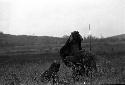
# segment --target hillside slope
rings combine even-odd
[[[110,37],[108,37],[108,38],[121,40],[125,40],[125,34],[119,34],[121,35],[117,35]]]
[[[0,33],[0,47],[4,47],[5,45],[5,47],[10,46],[18,46],[33,45],[42,45],[55,44],[59,44],[64,43],[65,39],[63,38],[56,37],[46,36],[35,36],[21,35],[15,36],[17,35],[13,35]]]

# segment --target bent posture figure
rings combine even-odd
[[[72,56],[76,55],[79,50],[82,50],[81,45],[81,41],[83,40],[81,36],[78,31],[73,31],[75,32],[72,32],[69,38],[66,42],[64,46],[60,49],[60,55],[61,57],[63,62],[64,62],[66,66],[71,67],[70,63],[67,58],[69,57],[67,56]],[[72,58],[73,59],[72,62],[74,60],[75,62],[75,57],[74,59]]]
[[[78,31],[73,31],[75,32],[72,32],[69,38],[66,42],[64,46],[60,49],[60,55],[62,59],[62,60],[67,67],[71,67],[73,70],[73,78],[74,78],[78,75],[79,75],[83,76],[84,74],[88,75],[89,71],[93,69],[92,68],[96,69],[96,64],[94,58],[94,57],[91,53],[87,52],[84,50],[82,50],[81,43],[83,39],[82,38]]]

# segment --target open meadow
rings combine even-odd
[[[55,60],[60,60],[59,51],[59,50],[63,44],[51,44],[49,45],[41,45],[27,46],[23,46],[7,47],[0,49],[1,50],[0,61],[0,85],[11,85],[13,82],[17,84],[15,84],[13,85],[18,85],[18,84],[23,85],[48,85],[48,83],[44,83],[40,82],[40,74],[44,72],[45,70],[49,68],[50,64]],[[82,77],[78,83],[75,84],[78,85],[84,85],[82,84],[88,85],[92,85],[111,84],[125,84],[125,42],[95,42],[93,43],[92,44],[92,50],[97,56],[96,55],[96,60],[98,71],[95,75],[94,73],[92,78],[85,77]],[[58,85],[73,85],[71,77],[71,69],[67,67],[62,63],[61,64],[60,71],[58,72],[60,81],[64,80],[68,83],[63,82]],[[89,43],[82,43],[82,48],[88,49],[89,51]],[[15,76],[11,75],[14,74],[15,74]]]

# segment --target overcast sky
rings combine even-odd
[[[18,34],[38,35],[43,36],[45,35],[50,36],[59,36],[59,37],[67,34],[68,36],[73,30],[78,30],[82,36],[87,35],[89,31],[88,28],[90,23],[91,27],[91,31],[92,35],[98,36],[102,36],[101,35],[105,37],[125,33],[125,0],[0,0],[0,31],[7,33],[19,35]]]

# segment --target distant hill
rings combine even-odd
[[[0,33],[0,47],[7,47],[11,46],[9,47],[16,46],[25,46],[30,45],[28,46],[32,45],[30,46],[35,45],[51,45],[49,44],[53,45],[55,44],[60,45],[65,43],[68,37],[61,37],[63,38],[59,37],[45,36],[38,36],[24,35],[17,35],[5,34],[1,32]],[[120,41],[123,40],[125,41],[125,34],[120,34],[122,35],[118,35],[106,38],[103,38],[99,39],[101,38],[92,37],[92,42],[106,42],[110,41],[113,42],[111,41],[115,42],[113,41],[117,42],[119,39]],[[89,41],[89,36],[88,38],[84,38],[83,44],[84,43],[90,42]]]
[[[12,35],[8,34],[0,33],[0,47],[4,47],[8,46],[6,47],[11,46],[17,46],[32,45],[41,45],[56,44],[61,44],[65,42],[66,40],[66,38],[53,37],[49,36],[36,36],[22,35],[17,35],[19,36],[15,35]]]
[[[121,35],[116,35],[111,37],[107,37],[113,39],[124,40],[125,38],[125,34],[119,34]]]

